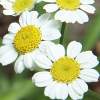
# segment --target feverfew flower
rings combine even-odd
[[[99,63],[96,56],[90,51],[81,52],[82,48],[82,45],[78,42],[74,41],[68,44],[67,51],[65,50],[63,46],[59,44],[57,45],[51,43],[51,45],[47,45],[46,47],[45,54],[48,56],[42,55],[40,55],[36,56],[36,60],[35,60],[38,66],[42,67],[40,68],[50,69],[50,70],[39,72],[35,74],[32,78],[32,81],[36,83],[34,84],[39,87],[45,87],[44,94],[52,99],[58,99],[65,100],[69,95],[72,99],[73,100],[78,100],[83,98],[84,93],[88,91],[88,84],[87,86],[86,82],[97,82],[99,77],[99,73],[94,69],[93,68]]]
[[[94,0],[41,0],[49,3],[45,5],[44,8],[48,13],[55,12],[55,18],[56,20],[60,20],[61,22],[72,23],[78,22],[78,23],[82,24],[86,22],[88,22],[89,19],[87,14],[85,13],[87,12],[93,14],[95,12],[95,8],[90,4],[93,4],[94,2]]]
[[[42,45],[45,41],[54,40],[60,38],[61,35],[58,29],[60,27],[60,23],[59,22],[52,19],[51,19],[49,14],[45,14],[38,17],[38,13],[36,11],[32,11],[30,12],[25,12],[20,16],[19,20],[19,24],[15,22],[16,23],[11,23],[11,24],[8,29],[8,30],[10,33],[4,36],[3,41],[3,46],[0,47],[0,63],[2,63],[2,65],[7,65],[15,61],[16,59],[15,65],[15,69],[16,73],[21,73],[24,69],[25,67],[30,69],[35,67],[34,62],[35,55],[36,56],[41,53],[39,49],[40,48],[42,49],[41,43]],[[46,43],[48,43],[47,41]]]
[[[6,15],[15,15],[13,16],[18,15],[24,12],[24,11],[28,11],[32,9],[32,7],[33,9],[36,2],[36,0],[1,0],[0,3],[4,8],[3,13]]]

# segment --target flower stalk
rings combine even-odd
[[[62,24],[61,31],[61,35],[62,35],[60,39],[60,44],[63,44],[64,40],[64,36],[66,25],[66,23],[64,21]]]

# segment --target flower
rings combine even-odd
[[[3,39],[3,46],[0,47],[0,63],[2,63],[2,65],[7,65],[15,61],[16,59],[15,66],[14,70],[15,68],[16,73],[21,73],[24,69],[25,67],[31,69],[35,67],[34,62],[34,57],[41,53],[39,49],[40,48],[45,48],[41,46],[45,41],[49,41],[54,40],[60,38],[61,35],[59,31],[60,23],[61,22],[53,20],[49,14],[45,14],[38,17],[38,13],[35,11],[28,12],[26,11],[20,16],[19,20],[19,24],[15,22],[11,23],[8,29],[8,30],[10,33],[5,35]],[[47,42],[46,42],[47,44],[49,43]]]
[[[13,16],[18,15],[20,15],[18,14],[25,12],[23,11],[28,11],[32,9],[32,7],[33,9],[36,2],[36,0],[1,0],[0,4],[4,7],[3,13],[6,15],[15,15]]]
[[[55,18],[56,20],[60,20],[61,22],[72,23],[78,22],[78,23],[82,24],[86,22],[88,22],[89,19],[87,14],[86,13],[86,12],[91,13],[93,14],[95,11],[95,9],[91,4],[95,3],[94,2],[94,0],[41,0],[46,2],[49,3],[45,5],[44,8],[46,11],[46,12],[50,13],[52,12],[56,12],[55,14]]]
[[[37,73],[33,75],[32,80],[34,82],[36,86],[41,87],[45,87],[44,94],[52,99],[58,99],[65,100],[68,96],[69,95],[72,99],[73,100],[78,100],[83,98],[84,93],[88,91],[88,84],[87,86],[86,82],[94,82],[98,81],[99,75],[99,73],[94,69],[93,68],[99,63],[96,56],[90,51],[81,52],[82,48],[82,46],[79,42],[73,41],[72,42],[68,45],[67,50],[66,52],[65,50],[63,46],[59,44],[57,45],[53,43],[50,44],[52,45],[48,45],[46,46],[45,55],[39,55],[37,56],[35,62],[36,60],[37,65],[41,67],[42,68],[47,69],[49,70],[45,71],[37,72]],[[66,56],[65,52],[68,54]]]

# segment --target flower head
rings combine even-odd
[[[39,72],[34,75],[33,74],[32,81],[36,83],[34,84],[39,87],[45,87],[44,94],[52,99],[58,99],[65,100],[68,96],[69,95],[72,99],[73,100],[78,100],[83,98],[84,93],[88,91],[88,84],[87,86],[86,82],[94,82],[98,81],[99,75],[99,73],[94,69],[93,68],[99,63],[96,56],[90,51],[81,52],[82,48],[82,46],[79,42],[73,41],[68,45],[66,52],[63,46],[59,44],[58,45],[51,43],[48,45],[46,45],[45,55],[39,55],[37,56],[35,62],[36,60],[37,65],[41,67],[42,68],[49,69],[51,70]]]
[[[35,67],[34,59],[38,54],[42,54],[41,53],[39,49],[40,48],[45,48],[40,46],[46,41],[54,40],[60,38],[61,35],[59,31],[60,26],[60,22],[53,20],[49,14],[45,14],[38,17],[38,13],[35,11],[28,12],[26,11],[20,16],[19,20],[19,24],[15,22],[10,24],[9,29],[8,27],[9,34],[5,35],[3,39],[3,46],[0,47],[0,63],[2,63],[4,65],[10,64],[16,60],[15,65],[15,70],[17,73],[21,73],[24,69],[25,67],[31,69]],[[55,25],[55,30],[54,28]],[[48,42],[47,43],[48,45]]]
[[[18,15],[24,12],[24,11],[28,11],[32,9],[34,7],[36,0],[1,0],[0,4],[4,7],[3,13],[6,15]]]
[[[89,19],[87,14],[86,13],[86,12],[90,13],[94,13],[95,12],[95,8],[90,4],[93,4],[94,2],[94,0],[41,0],[46,2],[49,3],[45,5],[44,8],[46,11],[47,12],[52,13],[50,12],[55,12],[55,18],[56,20],[60,20],[61,22],[72,23],[79,22],[77,23],[83,24],[84,22],[88,22]]]

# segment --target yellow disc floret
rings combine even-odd
[[[29,10],[32,9],[33,6],[35,2],[35,0],[15,0],[15,1],[12,6],[13,10],[17,13],[21,13],[25,11],[25,10]]]
[[[38,47],[41,41],[41,33],[40,29],[32,25],[28,25],[28,26],[21,28],[16,34],[14,40],[14,46],[19,53],[23,54],[29,52],[30,52]]]
[[[80,4],[80,0],[56,0],[57,5],[61,8],[59,9],[72,10],[77,10],[75,9],[79,8]]]
[[[74,59],[70,58],[69,58],[65,56],[66,57],[63,57],[54,62],[52,67],[51,72],[53,79],[59,82],[68,83],[69,83],[78,78],[79,76],[80,70],[80,66]]]

